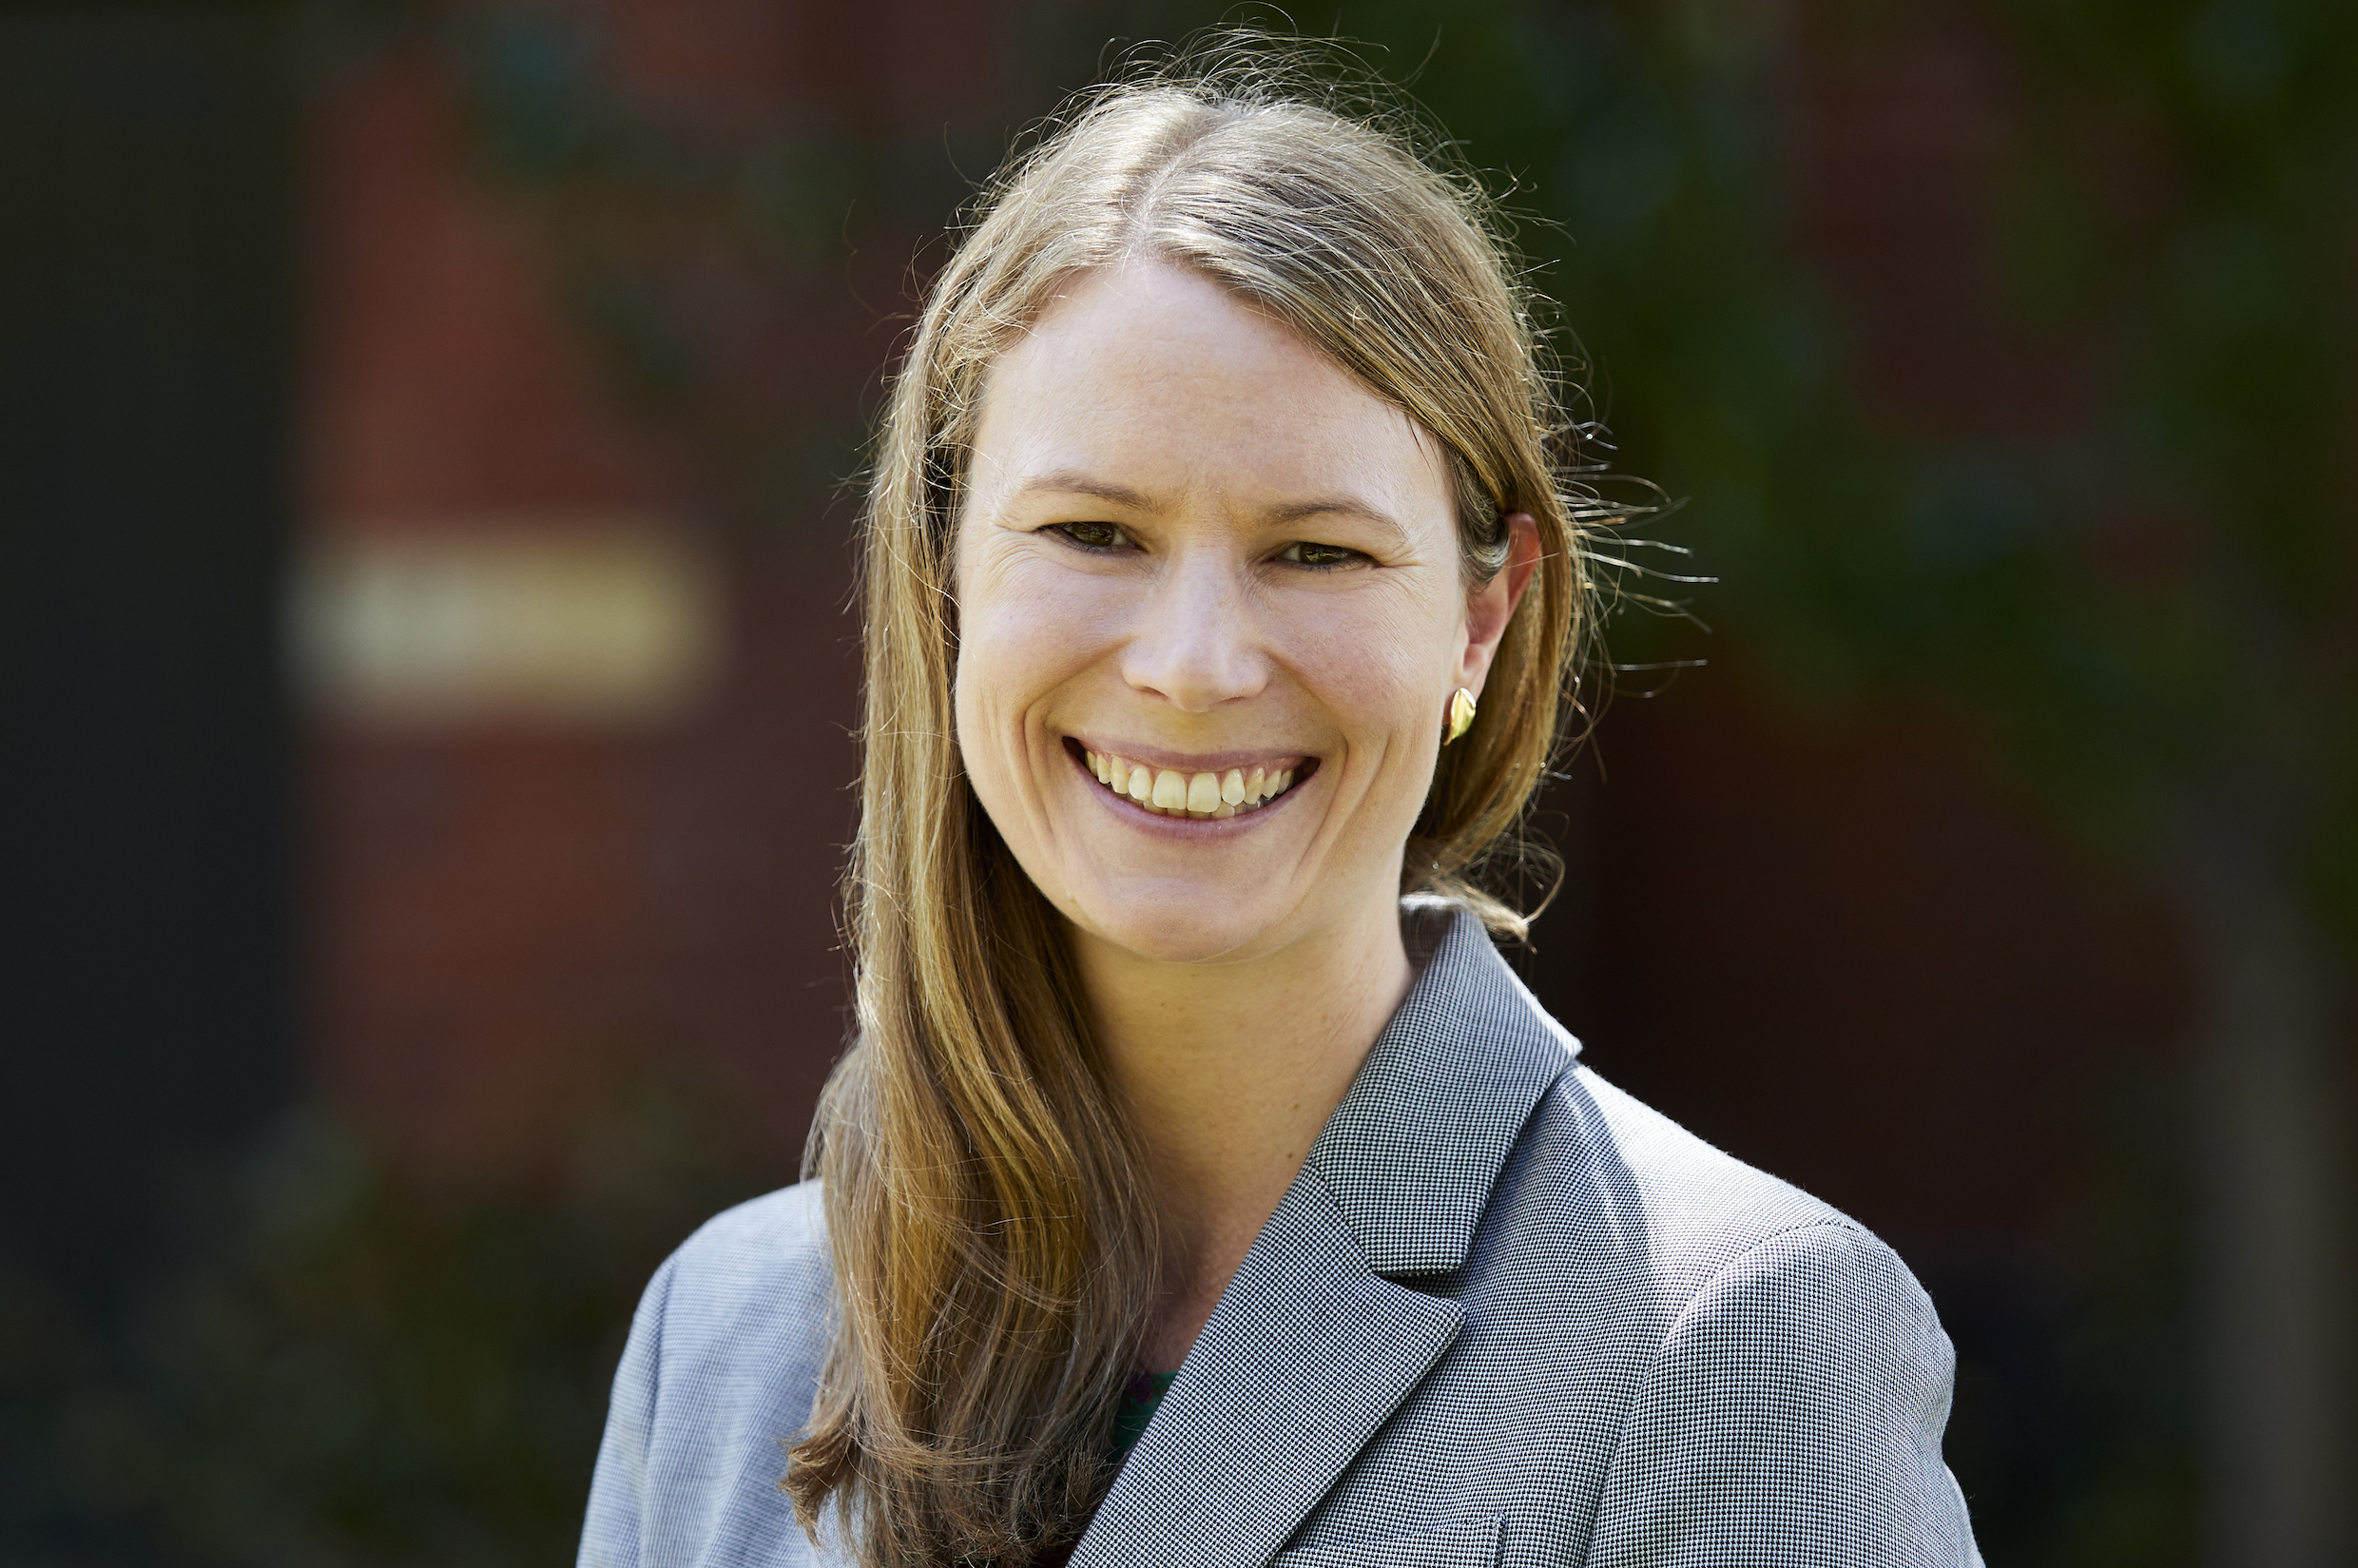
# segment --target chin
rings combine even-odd
[[[1162,963],[1210,963],[1242,957],[1275,944],[1268,940],[1282,922],[1276,911],[1243,902],[1229,890],[1211,888],[1174,889],[1169,882],[1156,882],[1150,892],[1130,890],[1103,899],[1084,899],[1075,923],[1092,937],[1145,960]]]

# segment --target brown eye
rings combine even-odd
[[[1054,525],[1054,530],[1084,548],[1094,550],[1109,550],[1117,548],[1127,541],[1118,526],[1102,522],[1074,522]]]
[[[1361,552],[1345,548],[1301,541],[1287,546],[1279,557],[1285,562],[1317,570],[1324,570],[1346,565],[1363,557]]]

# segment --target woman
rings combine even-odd
[[[581,1554],[585,1564],[1607,1564],[1977,1561],[1962,1500],[1940,1457],[1952,1358],[1927,1299],[1890,1250],[1839,1213],[1711,1149],[1592,1075],[1491,947],[1517,920],[1466,879],[1518,818],[1552,751],[1582,624],[1578,518],[1605,514],[1568,479],[1562,420],[1513,265],[1474,193],[1381,131],[1259,83],[1127,86],[1098,98],[1007,174],[934,291],[886,413],[866,523],[867,701],[861,823],[847,888],[858,971],[858,1037],[821,1103],[807,1182],[714,1219],[662,1268],[645,1297],[618,1376]]]

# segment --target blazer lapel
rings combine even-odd
[[[1445,1273],[1463,1265],[1491,1188],[1530,1112],[1578,1049],[1533,1003],[1470,916],[1413,905],[1406,913],[1411,947],[1432,956],[1219,1303],[1071,1559],[1074,1568],[1248,1568],[1275,1553],[1453,1341],[1463,1320],[1459,1305],[1387,1278]]]
[[[1266,1561],[1455,1337],[1463,1318],[1459,1306],[1390,1282],[1373,1273],[1321,1175],[1306,1165],[1247,1256],[1073,1555],[1073,1568],[1239,1568]]]
[[[1500,1170],[1540,1098],[1571,1065],[1580,1044],[1550,1017],[1517,978],[1478,920],[1451,906],[1408,901],[1406,933],[1413,950],[1429,944],[1433,956],[1370,1052],[1350,1091],[1324,1128],[1307,1159],[1323,1172],[1375,1272],[1399,1277],[1448,1273],[1463,1266]]]

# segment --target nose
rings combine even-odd
[[[1157,574],[1140,605],[1138,621],[1124,650],[1122,670],[1131,688],[1159,695],[1186,713],[1203,713],[1259,692],[1267,681],[1268,662],[1259,637],[1255,606],[1239,564],[1214,549],[1177,552]]]

